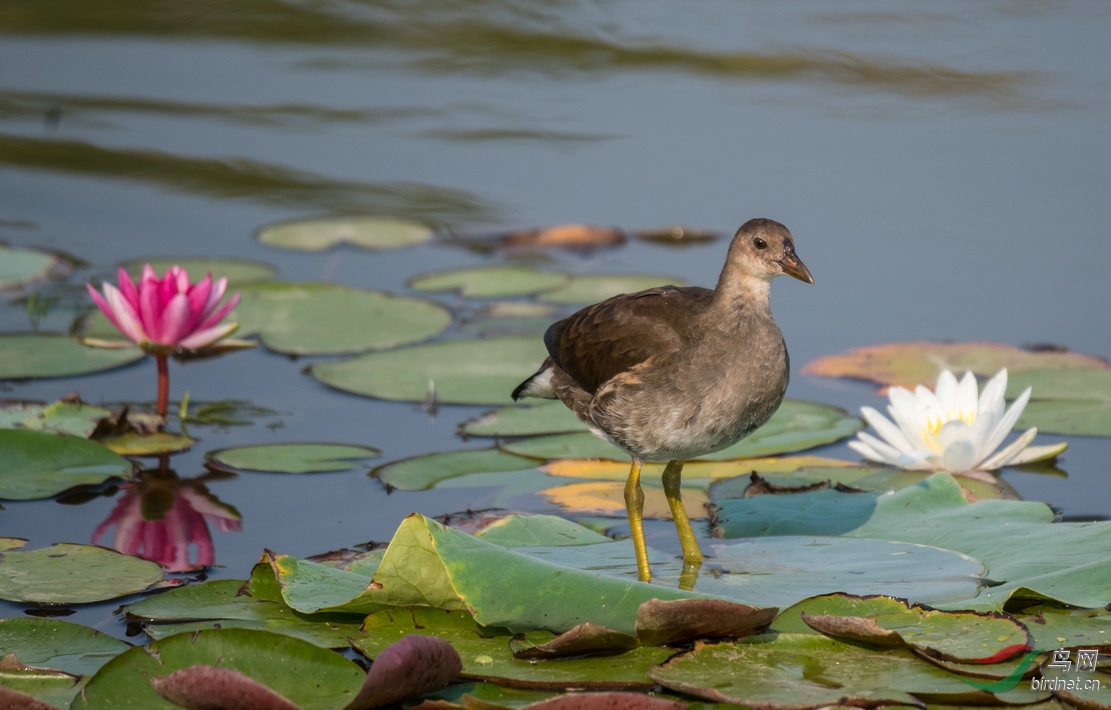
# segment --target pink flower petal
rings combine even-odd
[[[204,307],[203,312],[203,317],[206,321],[225,294],[227,286],[227,278],[221,278],[214,281],[212,290]]]
[[[188,297],[183,293],[178,293],[172,297],[163,312],[161,320],[162,334],[162,339],[158,341],[160,344],[177,346],[180,339],[188,333],[189,320],[190,316]]]
[[[104,293],[111,315],[106,311],[115,326],[128,338],[138,344],[148,340],[148,335],[141,322],[138,315],[122,293],[110,284],[104,283]]]
[[[236,292],[226,303],[206,318],[198,327],[200,329],[207,329],[213,327],[226,317],[235,307],[238,303],[240,299],[240,293]]]
[[[198,350],[212,344],[225,337],[238,328],[238,323],[230,323],[197,331],[176,343],[181,347],[188,350]]]
[[[190,288],[188,292],[190,313],[187,333],[191,333],[200,325],[207,310],[207,305],[213,287],[211,274],[207,274],[200,282]]]
[[[117,280],[121,293],[134,310],[138,313],[139,303],[139,291],[135,284],[126,270],[120,267],[117,272]]]
[[[164,308],[165,301],[160,298],[160,287],[158,282],[145,280],[139,284],[140,300],[139,318],[148,337],[155,342],[163,342],[162,312]]]

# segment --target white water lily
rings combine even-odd
[[[888,410],[894,422],[871,407],[862,407],[861,413],[883,440],[864,432],[848,445],[867,459],[909,470],[942,470],[954,473],[995,470],[1002,467],[1050,459],[1065,450],[1068,443],[1035,447],[1028,446],[1037,434],[1037,428],[1028,429],[1009,445],[996,451],[1014,426],[1030,398],[1031,388],[1027,388],[1006,411],[1004,396],[1007,384],[1007,372],[1005,368],[988,381],[980,394],[974,375],[968,371],[960,381],[948,370],[941,371],[937,381],[936,392],[919,385],[913,393],[901,387],[891,387]]]

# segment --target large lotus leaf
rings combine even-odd
[[[625,274],[597,274],[593,275],[574,276],[565,286],[545,292],[539,298],[543,301],[568,304],[591,304],[621,294],[630,293],[665,285],[683,286],[685,282],[677,278],[664,276]]]
[[[374,448],[362,446],[319,443],[285,443],[237,447],[211,451],[206,454],[206,459],[218,467],[225,468],[280,473],[301,473],[345,471],[360,467],[359,461],[377,456],[381,451]]]
[[[767,423],[746,438],[734,445],[700,458],[716,460],[762,457],[807,449],[839,440],[858,432],[864,424],[838,407],[797,400],[785,400],[778,410]],[[629,460],[628,453],[588,433],[573,433],[539,437],[510,442],[503,445],[504,450],[520,455],[546,459],[577,458],[599,458],[615,460]]]
[[[156,563],[95,546],[64,543],[59,543],[50,547],[31,550],[7,549],[0,553],[0,600],[49,604],[69,604],[88,603],[116,598],[172,583],[164,582],[160,566]]]
[[[271,281],[245,284],[240,288],[241,301],[229,319],[239,323],[239,335],[259,334],[266,347],[287,354],[333,354],[386,349],[427,339],[441,333],[451,322],[450,313],[443,307],[430,301],[323,283],[302,283]]]
[[[568,281],[568,277],[563,274],[542,272],[528,267],[510,266],[497,266],[467,268],[420,275],[411,278],[408,283],[411,288],[422,291],[458,290],[461,296],[476,298],[496,298],[508,296],[532,294],[552,289]]]
[[[11,379],[76,376],[120,367],[134,362],[144,357],[144,353],[136,347],[117,349],[93,348],[82,345],[68,335],[60,333],[0,333],[0,380]]]
[[[801,465],[794,470],[769,471],[757,470],[763,480],[755,481],[750,477],[739,476],[714,483],[710,493],[715,499],[738,498],[765,492],[798,492],[809,487],[825,485],[832,487],[839,485],[861,490],[882,492],[901,489],[920,483],[934,472],[909,471],[879,466],[858,466],[843,461],[836,465],[822,463]],[[955,478],[974,500],[998,498],[1021,499],[1020,495],[1000,476],[987,474],[982,477],[956,475]],[[800,457],[782,457],[788,460]],[[820,457],[804,457],[815,459]]]
[[[1111,369],[1076,369],[1072,370],[1035,370],[1008,375],[1008,397],[1015,397],[1028,387],[1032,388],[1031,399],[1016,425],[1022,427],[1038,427],[1040,431],[1063,434],[1099,436],[1111,436]]]
[[[80,437],[84,438],[91,434],[101,419],[110,415],[111,411],[79,402],[65,401],[58,401],[47,405],[32,404],[18,402],[0,405],[0,428],[15,428],[50,432]]]
[[[962,554],[929,546],[879,540],[812,536],[780,536],[753,540],[728,540],[704,539],[700,542],[707,557],[693,589],[703,595],[727,599],[758,607],[787,606],[811,596],[838,591],[860,595],[889,594],[932,605],[965,599],[976,594],[985,568],[981,562]],[[565,567],[590,570],[625,579],[636,578],[636,565],[631,542],[625,540],[586,547],[521,548],[521,553]],[[653,557],[653,583],[674,587],[680,583],[684,565],[679,555]]]
[[[279,248],[307,251],[320,251],[342,244],[348,244],[367,249],[391,249],[414,245],[428,241],[433,237],[433,230],[426,225],[415,221],[393,217],[379,216],[343,216],[293,220],[264,226],[255,233],[260,242]]]
[[[507,453],[497,449],[472,449],[468,450],[426,454],[389,463],[371,470],[371,474],[389,486],[400,490],[413,491],[431,488],[443,480],[474,473],[482,473],[525,470],[535,468],[538,461]]]
[[[294,611],[284,602],[271,566],[261,562],[252,571],[250,580],[217,580],[183,587],[150,597],[125,607],[127,618],[143,621],[146,633],[157,640],[183,631],[193,631],[205,628],[253,628],[295,637],[325,648],[340,648],[348,645],[348,639],[361,637],[361,617],[353,615],[315,615],[311,618]]]
[[[650,672],[650,676],[669,689],[709,701],[748,705],[763,708],[792,708],[851,705],[857,707],[875,707],[883,705],[921,706],[920,702],[981,704],[995,699],[989,694],[972,688],[958,677],[932,665],[905,649],[876,652],[864,652],[856,645],[822,636],[805,634],[771,634],[741,639],[735,643],[711,644],[697,643],[694,650],[677,656]],[[1029,702],[1047,697],[1048,693],[1025,698]]]
[[[39,700],[66,708],[84,685],[84,679],[73,676],[90,676],[111,659],[129,649],[131,645],[94,629],[58,619],[15,617],[0,620],[0,659],[12,653],[21,665],[18,669],[6,668],[0,678],[0,686],[26,692]]]
[[[154,641],[147,647],[137,647],[120,655],[101,668],[88,682],[83,693],[74,701],[73,708],[134,708],[144,710],[172,710],[177,707],[159,697],[149,682],[152,677],[162,677],[197,664],[213,665],[239,671],[277,692],[304,710],[341,708],[357,694],[365,675],[357,665],[336,652],[320,648],[302,640],[265,631],[242,629],[213,629],[179,634]]]
[[[802,373],[867,380],[887,386],[897,385],[913,389],[918,384],[933,386],[941,370],[948,369],[959,376],[967,370],[981,376],[992,376],[1005,367],[1011,374],[1027,370],[1042,369],[1107,368],[1109,363],[1103,358],[1064,351],[1030,351],[999,343],[981,342],[947,343],[913,341],[876,345],[854,349],[842,354],[823,357],[806,364],[802,369]]]
[[[95,485],[114,477],[128,477],[132,471],[132,465],[124,458],[97,442],[75,437],[58,435],[40,431],[0,429],[0,499],[25,500],[48,497],[78,485]]]
[[[511,632],[503,628],[478,625],[467,612],[447,612],[426,608],[414,607],[409,609],[378,612],[367,617],[365,622],[366,636],[356,641],[353,646],[372,658],[391,644],[410,634],[432,635],[448,641],[458,652],[463,663],[462,677],[491,681],[508,687],[560,689],[565,688],[650,689],[655,683],[648,678],[648,669],[664,660],[674,652],[665,648],[643,647],[621,653],[537,662],[516,659],[510,649]],[[538,645],[555,637],[549,632],[530,632],[524,639]]]
[[[1100,607],[1111,601],[1111,522],[1053,523],[1054,513],[1046,504],[995,499],[970,504],[952,476],[939,472],[916,485],[891,493],[841,493],[830,489],[785,496],[758,496],[754,498],[718,500],[717,533],[732,538],[790,535],[839,535],[923,544],[964,553],[985,562],[992,584],[966,600],[943,603],[944,608],[999,609],[1010,599],[1050,599],[1080,607]]]
[[[367,577],[286,556],[271,556],[286,604],[307,614],[321,611],[371,613],[393,606],[428,606],[451,610],[471,609],[477,621],[485,626],[503,626],[517,630],[547,629],[560,633],[588,620],[623,633],[635,633],[636,608],[649,598],[674,599],[698,596],[690,592],[555,565],[448,528],[415,513],[404,519],[388,548],[372,581]],[[583,549],[591,552],[607,545],[585,545]],[[630,544],[628,566],[635,573]],[[548,548],[522,548],[531,551]]]
[[[542,341],[532,337],[509,337],[484,340],[449,341],[368,354],[337,362],[320,363],[312,367],[312,375],[327,385],[352,393],[390,400],[421,402],[431,399],[442,404],[500,404],[508,402],[513,388],[535,371],[546,355]]]
[[[72,263],[58,255],[31,249],[12,247],[0,244],[0,291],[23,287],[34,281],[39,281],[52,277],[61,277],[72,268]]]

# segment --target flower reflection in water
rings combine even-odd
[[[212,565],[215,560],[214,546],[208,526],[209,521],[221,532],[241,531],[241,516],[235,508],[222,502],[209,492],[203,482],[217,476],[211,474],[192,479],[181,479],[165,465],[157,469],[139,472],[134,479],[122,485],[123,493],[112,512],[94,531],[91,542],[97,545],[110,527],[116,526],[110,546],[119,551],[159,563],[169,572],[188,572]]]

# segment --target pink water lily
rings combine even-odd
[[[195,285],[190,282],[187,270],[172,265],[160,279],[150,264],[145,264],[137,285],[123,268],[118,269],[118,287],[105,282],[102,295],[90,284],[86,284],[90,296],[108,319],[120,332],[146,352],[156,356],[158,367],[158,394],[156,408],[157,414],[165,419],[168,400],[168,355],[179,350],[194,351],[210,347],[239,328],[237,323],[220,324],[240,300],[238,292],[221,305],[227,286],[227,278],[213,279],[210,273]]]
[[[197,350],[209,346],[232,333],[239,326],[234,323],[220,324],[239,301],[239,293],[234,294],[228,302],[219,305],[227,289],[227,278],[213,279],[209,273],[199,283],[191,284],[186,270],[174,265],[160,279],[151,265],[146,264],[137,286],[123,267],[118,270],[118,288],[107,282],[103,283],[103,296],[90,284],[85,284],[93,300],[108,319],[119,331],[146,351],[153,354],[168,354],[178,349]]]

